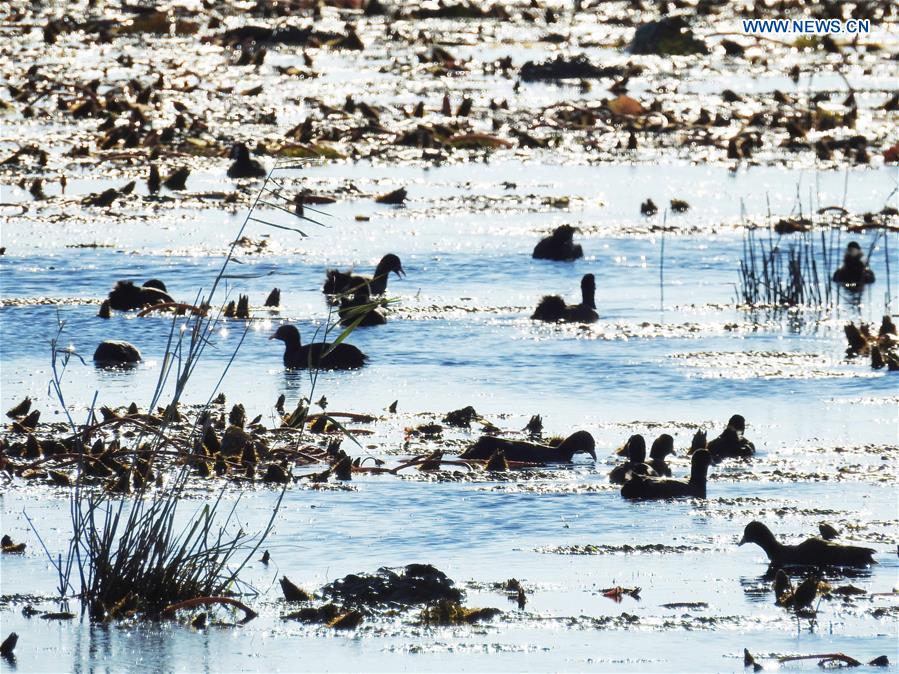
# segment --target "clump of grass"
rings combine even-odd
[[[806,232],[790,235],[790,242],[784,242],[784,237],[770,233],[768,237],[760,236],[756,228],[749,228],[744,231],[741,260],[739,267],[738,300],[742,305],[752,308],[786,308],[801,307],[824,308],[831,306],[835,298],[830,283],[834,246],[824,231],[820,231],[820,245],[816,246],[814,232]]]

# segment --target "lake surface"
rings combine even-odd
[[[885,654],[892,664],[854,671],[899,671],[899,375],[846,356],[845,324],[897,316],[899,237],[885,207],[899,207],[899,168],[884,155],[896,141],[893,96],[899,25],[885,14],[870,35],[836,54],[815,40],[794,43],[733,36],[743,6],[707,2],[685,10],[710,53],[670,57],[626,53],[637,26],[661,16],[653,3],[623,3],[499,2],[509,15],[417,18],[421,3],[399,3],[386,15],[270,8],[268,4],[180,3],[175,15],[197,26],[127,29],[136,15],[129,3],[11,2],[0,51],[0,204],[0,401],[5,411],[29,395],[47,424],[86,421],[91,407],[151,406],[171,334],[177,340],[188,319],[164,314],[96,316],[101,302],[118,279],[162,279],[175,299],[193,304],[209,292],[235,239],[242,235],[213,304],[249,294],[253,319],[218,322],[181,403],[195,409],[221,392],[271,429],[283,424],[274,402],[327,399],[327,411],[368,414],[375,420],[348,424],[360,444],[342,443],[349,455],[383,459],[388,467],[441,448],[451,460],[482,432],[445,427],[442,439],[421,438],[412,429],[468,405],[510,437],[520,437],[531,416],[541,414],[545,437],[587,429],[597,441],[597,461],[497,474],[454,467],[289,486],[267,541],[268,566],[255,554],[241,576],[257,618],[240,627],[131,620],[91,624],[76,599],[60,605],[53,563],[69,542],[69,490],[0,473],[0,532],[27,546],[23,555],[0,555],[0,636],[20,634],[15,661],[0,658],[0,672],[448,671],[744,672],[744,648],[771,670],[818,672],[816,660],[777,664],[780,656],[843,652],[864,663]],[[464,606],[500,608],[501,616],[474,625],[424,627],[418,608],[372,617],[348,631],[284,620],[281,575],[312,592],[341,576],[414,563],[432,563],[466,592]],[[738,302],[739,267],[749,227],[769,246],[800,247],[800,236],[773,234],[776,222],[811,217],[814,253],[838,262],[848,241],[858,240],[878,278],[859,295],[839,293],[827,309],[749,310]],[[322,338],[332,318],[320,288],[329,267],[370,274],[386,252],[400,256],[407,277],[389,279],[389,323],[356,330],[348,339],[371,357],[364,370],[310,376],[283,368],[281,343],[267,339],[281,323],[297,324],[305,342]],[[698,427],[715,437],[734,413],[745,415],[757,456],[711,467],[707,500],[630,503],[607,480],[630,434],[675,436],[674,475],[689,473],[688,446]],[[828,522],[849,542],[875,548],[875,567],[825,575],[832,587],[852,584],[866,594],[820,600],[813,618],[777,606],[761,548],[737,545],[747,522],[762,519],[784,542],[797,543]],[[245,531],[263,530],[281,490],[263,484],[213,478],[193,481],[180,500],[183,522],[221,493]],[[252,215],[304,233],[245,220],[262,182],[226,177],[233,142],[246,142],[290,197],[301,192],[334,199],[306,211],[317,223],[300,221],[263,203]],[[355,30],[365,49],[344,49],[325,38],[298,44],[243,44],[259,62],[248,66],[224,31],[246,25],[302,25],[343,37]],[[538,324],[528,318],[542,295],[558,294],[574,304],[584,273],[596,275],[598,322],[588,326]],[[617,70],[613,76],[522,82],[523,64],[576,56]],[[569,263],[532,260],[533,245],[560,224],[575,225],[585,256]],[[144,360],[132,370],[98,370],[90,356],[103,339],[124,339],[139,347]],[[148,192],[150,164],[162,172],[191,168],[185,191]],[[61,377],[66,411],[51,393],[53,339],[73,356]],[[81,201],[134,180],[133,189],[106,208]],[[750,155],[729,156],[730,140],[756,133],[760,144]],[[641,106],[638,115],[612,113],[610,101],[623,90]],[[520,610],[501,587],[511,577],[520,580],[528,601]],[[374,197],[402,187],[408,195],[402,207],[376,203]],[[849,233],[868,214],[894,228]],[[65,12],[74,17],[51,41],[42,30]],[[415,129],[440,137],[420,146],[399,141]],[[131,125],[137,142],[109,141],[111,129]],[[641,591],[617,602],[603,594],[617,585]],[[839,142],[860,137],[869,156],[854,155]],[[39,615],[63,609],[79,615],[72,621],[44,620]],[[279,309],[261,306],[274,287],[282,289]],[[724,53],[724,37],[745,45],[744,54]],[[653,217],[639,215],[648,197],[660,207]],[[687,213],[671,213],[671,199],[687,200]],[[324,470],[320,464],[294,467],[295,475]],[[789,133],[785,120],[815,124]],[[475,148],[449,142],[472,133]],[[295,132],[308,119],[309,139]],[[102,108],[79,114],[85,101]]]
[[[269,542],[274,565],[251,564],[246,580],[261,590],[261,617],[242,628],[196,630],[171,624],[90,626],[24,618],[15,607],[2,612],[4,627],[41,646],[18,661],[17,671],[107,668],[164,671],[202,660],[209,671],[277,669],[393,671],[397,669],[703,671],[741,670],[742,647],[758,655],[841,651],[864,657],[897,656],[895,600],[888,597],[855,602],[825,601],[812,624],[774,605],[760,548],[735,546],[747,521],[764,519],[785,539],[811,535],[825,519],[876,548],[879,565],[850,581],[871,593],[892,591],[899,566],[890,539],[896,535],[896,376],[843,358],[843,322],[878,319],[887,277],[882,249],[871,255],[878,281],[856,302],[847,299],[826,315],[754,316],[734,306],[736,274],[742,243],[740,200],[748,217],[762,217],[771,180],[819,182],[822,204],[842,197],[844,173],[709,169],[677,164],[639,169],[648,179],[635,188],[633,168],[504,164],[392,170],[360,164],[310,168],[287,176],[318,186],[349,180],[409,185],[410,201],[400,208],[350,201],[322,207],[329,228],[309,227],[308,238],[252,224],[245,234],[256,240],[268,233],[269,252],[239,256],[228,291],[249,293],[255,307],[275,285],[283,290],[280,312],[256,309],[254,322],[229,321],[217,331],[186,396],[186,403],[204,403],[245,331],[249,329],[220,390],[273,424],[275,397],[284,392],[290,406],[311,390],[308,376],[282,370],[280,345],[266,339],[281,321],[296,323],[307,340],[329,317],[320,289],[325,267],[352,265],[366,272],[388,250],[401,256],[408,277],[390,280],[391,316],[387,326],[357,330],[350,339],[372,357],[364,371],[321,374],[313,395],[327,395],[330,409],[379,414],[365,452],[390,460],[424,451],[404,442],[404,428],[468,404],[503,428],[516,430],[539,412],[550,434],[588,428],[597,438],[599,461],[495,482],[488,478],[446,482],[421,476],[356,478],[350,490],[289,489]],[[139,345],[146,361],[133,371],[103,371],[73,360],[64,377],[66,399],[76,420],[84,418],[96,390],[99,404],[148,403],[156,383],[172,319],[116,314],[108,322],[96,318],[97,301],[118,278],[163,278],[175,297],[192,301],[199,289],[209,287],[245,213],[183,212],[133,231],[102,220],[57,228],[52,237],[11,220],[4,228],[3,298],[56,298],[54,304],[23,303],[2,308],[4,405],[30,394],[54,420],[60,412],[48,399],[49,340],[63,323],[60,341],[87,357],[102,338],[122,338]],[[310,589],[345,574],[420,561],[432,563],[468,589],[467,605],[501,607],[508,617],[481,626],[424,629],[410,618],[375,620],[346,635],[280,621],[276,579],[282,573]],[[714,432],[736,411],[745,415],[760,455],[749,464],[713,467],[707,502],[629,504],[606,482],[614,451],[632,432],[675,435],[675,474],[688,470],[684,452],[696,425]],[[66,493],[8,489],[2,497],[4,532],[29,543],[25,557],[3,557],[2,593],[52,595],[56,578],[23,514],[33,518],[50,551],[65,549]],[[527,317],[542,293],[558,293],[575,301],[582,273],[596,274],[599,322],[589,327],[536,325]],[[562,221],[581,225],[585,259],[572,263],[534,261],[529,252],[541,233]],[[640,233],[639,201],[647,195],[661,202],[681,194],[694,208],[667,221],[687,233],[666,232],[661,291],[662,233]],[[853,210],[875,209],[896,179],[894,170],[849,172]],[[482,208],[478,198],[552,194],[561,188],[584,205],[546,214],[522,206]],[[242,494],[240,513],[247,523],[264,522],[276,493],[259,487]],[[672,545],[668,553],[566,554],[566,546]],[[518,577],[531,594],[521,613],[488,584]],[[598,590],[617,585],[642,587],[641,599],[614,603]],[[774,210],[789,212],[791,196],[771,191]],[[704,608],[665,608],[676,602],[705,602]],[[109,248],[66,248],[89,240]],[[398,414],[383,412],[396,399]]]

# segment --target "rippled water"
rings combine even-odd
[[[880,564],[851,582],[871,592],[890,592],[896,584],[897,375],[845,360],[842,327],[847,320],[880,320],[887,285],[886,254],[894,275],[899,259],[879,243],[871,260],[879,281],[853,302],[848,297],[828,316],[756,317],[734,307],[743,220],[762,221],[769,208],[777,217],[819,206],[844,204],[852,211],[880,210],[897,183],[895,168],[823,172],[757,167],[739,171],[677,164],[650,166],[557,166],[509,162],[423,169],[337,164],[286,176],[324,193],[351,181],[366,192],[408,187],[410,201],[400,209],[347,198],[323,208],[329,228],[308,227],[309,238],[251,223],[246,236],[269,241],[263,255],[240,250],[227,289],[259,306],[272,286],[283,289],[280,312],[258,310],[220,390],[274,425],[274,400],[285,392],[289,407],[310,390],[307,376],[282,370],[280,344],[266,339],[281,320],[298,324],[307,340],[328,318],[320,287],[325,267],[352,265],[367,273],[386,251],[400,255],[408,276],[390,280],[390,295],[398,299],[387,326],[358,330],[350,339],[372,357],[364,371],[321,375],[315,395],[326,394],[330,410],[377,413],[367,451],[392,459],[419,451],[404,444],[404,427],[469,403],[502,428],[519,429],[538,412],[552,434],[585,427],[597,437],[599,461],[498,482],[387,476],[355,479],[350,490],[290,489],[268,547],[273,565],[252,564],[246,579],[262,590],[259,619],[241,628],[198,631],[175,625],[76,625],[23,618],[16,606],[0,612],[4,630],[23,634],[17,671],[190,669],[227,670],[514,670],[741,671],[743,647],[759,655],[843,651],[866,661],[883,653],[898,661],[896,596],[824,603],[812,624],[774,605],[760,548],[735,546],[747,521],[758,518],[789,540],[812,534],[825,519],[876,550]],[[66,400],[80,421],[97,390],[99,404],[147,404],[158,378],[171,318],[115,315],[108,322],[96,318],[97,303],[118,278],[163,278],[173,296],[189,302],[209,287],[245,213],[169,208],[123,225],[104,213],[40,228],[10,218],[2,234],[2,399],[6,409],[26,394],[35,398],[47,421],[62,419],[47,395],[50,339],[63,324],[61,340],[87,357],[102,338],[128,339],[142,350],[145,362],[130,372],[107,372],[73,361],[64,377]],[[414,616],[371,621],[347,634],[280,621],[276,578],[282,574],[311,589],[344,574],[420,561],[432,563],[468,589],[467,606],[500,606],[508,615],[484,626],[425,629],[414,624]],[[614,449],[633,432],[674,434],[676,474],[688,469],[683,453],[697,424],[716,432],[735,411],[745,415],[760,456],[750,464],[714,467],[707,502],[628,504],[606,483]],[[3,558],[1,593],[53,594],[55,576],[22,512],[33,518],[52,553],[63,549],[67,522],[66,493],[12,489],[0,494],[4,532],[29,544],[25,557]],[[534,325],[527,317],[541,295],[552,292],[577,300],[580,276],[595,273],[600,322],[587,328]],[[187,402],[205,402],[244,333],[245,324],[234,320],[216,334],[187,395]],[[530,250],[542,234],[563,221],[581,226],[585,258],[572,264],[534,261]],[[692,203],[688,214],[668,216],[664,240],[639,213],[639,203],[649,196],[662,206],[675,196]],[[562,546],[659,544],[685,549],[653,554],[572,555],[551,551]],[[250,489],[242,495],[241,518],[249,524],[264,522],[275,495],[267,489]],[[518,577],[530,592],[524,612],[485,585]],[[642,599],[613,603],[598,591],[617,584],[642,587]],[[222,173],[194,177],[193,190],[222,188]],[[545,208],[544,198],[569,196],[568,208]],[[705,608],[665,608],[671,602],[705,602]],[[186,508],[199,506],[209,494],[196,490]],[[23,197],[14,187],[3,187],[6,203]],[[873,234],[854,235],[867,250]],[[383,412],[396,399],[398,415]],[[812,671],[814,662],[788,667]],[[109,247],[70,248],[88,242]]]

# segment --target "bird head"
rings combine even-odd
[[[595,445],[595,441],[593,437],[589,432],[581,430],[574,433],[569,436],[559,445],[559,449],[565,451],[570,451],[574,454],[583,453],[590,455],[596,461]]]
[[[287,344],[293,343],[300,344],[300,335],[299,331],[294,325],[285,324],[278,327],[274,334],[269,337],[270,340],[278,340],[284,342]]]
[[[654,459],[663,459],[669,454],[673,455],[675,453],[674,448],[674,441],[672,436],[668,434],[662,434],[654,441],[650,450],[650,457]]]

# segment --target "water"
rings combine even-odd
[[[4,409],[31,395],[43,423],[86,420],[91,405],[149,405],[161,372],[167,339],[186,319],[116,313],[108,322],[95,317],[101,300],[118,279],[163,279],[176,299],[193,302],[209,289],[246,215],[256,185],[226,178],[228,147],[241,139],[269,166],[292,128],[310,118],[319,139],[346,157],[368,157],[279,174],[290,194],[302,188],[338,199],[303,227],[308,237],[250,222],[216,300],[249,293],[255,320],[219,324],[183,398],[183,406],[203,404],[220,390],[272,429],[281,424],[274,401],[327,396],[329,410],[373,414],[377,421],[349,424],[362,446],[343,441],[350,455],[373,455],[390,465],[439,447],[452,457],[480,433],[447,428],[442,442],[415,438],[406,430],[468,404],[505,431],[515,432],[540,413],[548,436],[586,428],[596,437],[598,460],[501,476],[448,471],[355,476],[349,484],[291,484],[265,547],[272,555],[267,567],[255,555],[240,578],[259,594],[245,598],[260,616],[243,626],[195,629],[176,622],[57,622],[23,615],[23,606],[80,612],[77,601],[57,605],[54,558],[67,549],[69,492],[0,473],[0,532],[27,544],[25,555],[0,555],[0,635],[20,634],[15,663],[0,658],[0,672],[94,671],[742,671],[745,647],[773,671],[780,655],[844,652],[866,663],[881,654],[898,663],[897,373],[870,370],[866,359],[845,360],[844,324],[895,315],[899,238],[842,232],[828,237],[837,255],[851,238],[871,253],[877,283],[824,313],[752,314],[735,306],[744,227],[843,206],[852,218],[896,204],[899,170],[882,156],[895,140],[895,112],[882,109],[894,90],[897,25],[888,15],[842,54],[728,35],[748,48],[745,57],[723,57],[720,34],[738,29],[738,8],[719,3],[689,20],[711,48],[707,57],[634,56],[621,49],[656,9],[590,2],[573,14],[568,0],[544,0],[560,17],[554,23],[530,3],[507,3],[512,19],[414,20],[324,9],[315,27],[343,34],[351,21],[366,49],[270,45],[262,66],[239,66],[217,35],[243,23],[307,23],[309,16],[263,17],[252,9],[182,3],[178,12],[199,23],[198,35],[64,33],[50,45],[39,30],[49,18],[133,18],[119,3],[10,3],[0,52],[0,161],[29,143],[48,152],[47,165],[0,163],[0,401]],[[433,563],[466,590],[465,606],[502,608],[503,616],[472,626],[424,628],[414,610],[367,620],[347,633],[285,620],[278,580],[283,574],[310,591],[346,574],[415,562]],[[306,340],[326,328],[329,313],[319,288],[329,266],[370,272],[387,251],[400,255],[408,276],[390,279],[391,321],[350,336],[372,359],[361,372],[322,373],[313,392],[308,375],[283,371],[281,344],[267,339],[282,321],[297,324]],[[616,449],[633,433],[675,436],[674,474],[687,473],[686,449],[697,426],[715,436],[732,413],[744,414],[757,457],[712,467],[707,500],[628,504],[607,480]],[[869,593],[851,601],[824,599],[812,620],[776,606],[760,548],[737,545],[746,522],[760,518],[784,541],[798,542],[829,521],[850,541],[875,548],[878,565],[854,574],[828,576],[833,586],[851,583]],[[165,83],[141,113],[155,130],[173,125],[178,110],[199,129],[160,146],[101,150],[106,115],[77,119],[63,110],[90,89],[132,99],[130,80],[146,87],[161,75]],[[611,80],[518,83],[522,63],[580,54],[601,65],[633,66],[626,93],[659,113],[627,120],[608,115]],[[184,520],[219,494],[249,532],[265,527],[278,492],[262,485],[199,479],[179,501]],[[395,139],[420,123],[512,138],[524,130],[550,146],[431,152],[395,144]],[[537,325],[527,318],[544,293],[577,301],[582,274],[596,275],[599,321],[590,327]],[[846,114],[849,89],[859,112],[852,128],[811,129],[806,147],[783,150],[784,120],[820,110]],[[534,262],[529,255],[539,238],[563,222],[578,226],[586,257],[573,263]],[[136,343],[145,358],[133,371],[99,371],[89,361],[98,341],[116,338]],[[857,166],[839,149],[832,160],[816,158],[814,143],[824,135],[866,137],[871,165]],[[189,164],[187,193],[148,195],[145,180],[150,161],[164,172]],[[51,339],[77,352],[62,375],[66,411],[49,394]],[[137,180],[133,195],[106,208],[82,206],[82,196]],[[740,162],[726,157],[727,141],[747,129],[760,134],[762,147]],[[663,212],[673,197],[689,201],[689,212],[640,218],[640,204],[651,197]],[[348,95],[378,109],[380,132],[361,115],[340,112]],[[514,576],[528,591],[523,611],[497,587]],[[409,191],[405,207],[378,206],[372,197],[402,186]],[[455,109],[465,96],[475,103],[471,117],[441,114],[445,93]],[[459,70],[423,59],[436,44],[454,54]],[[596,123],[568,125],[556,112],[589,110]],[[640,599],[601,596],[615,585],[641,588]],[[282,306],[274,312],[260,307],[272,287],[282,288]],[[812,660],[779,666],[786,671],[819,671]],[[41,177],[47,199],[35,200],[26,187]],[[710,127],[697,121],[701,109],[725,121]],[[288,224],[286,216],[262,207],[261,217]],[[622,150],[634,125],[638,150]],[[494,72],[491,64],[509,57],[509,72]],[[624,552],[640,545],[664,545],[659,551]],[[549,32],[565,36],[561,45],[542,40]],[[280,73],[293,65],[316,77]],[[408,116],[421,101],[425,117]],[[742,100],[723,101],[726,88]]]
[[[879,565],[850,581],[873,594],[896,586],[896,376],[843,360],[843,322],[879,319],[887,277],[882,242],[871,259],[879,281],[856,302],[846,300],[823,320],[752,317],[734,306],[742,220],[797,210],[796,193],[821,205],[846,202],[851,211],[878,210],[897,180],[893,169],[834,172],[756,168],[740,171],[675,164],[636,168],[500,163],[425,169],[343,164],[307,170],[302,178],[321,192],[349,182],[378,193],[406,184],[411,200],[401,209],[348,199],[323,208],[329,228],[308,227],[309,238],[252,224],[245,235],[270,242],[264,254],[239,253],[227,291],[248,293],[257,307],[272,287],[282,288],[282,306],[248,325],[233,320],[217,331],[186,396],[186,403],[204,403],[242,337],[244,342],[220,389],[274,426],[274,399],[285,392],[290,407],[311,389],[307,375],[282,370],[280,344],[266,339],[282,321],[298,324],[306,340],[328,320],[320,286],[326,266],[352,266],[368,272],[384,252],[400,255],[408,277],[390,280],[390,295],[398,299],[387,326],[358,330],[350,339],[372,357],[361,372],[322,374],[314,395],[326,394],[330,409],[380,414],[364,450],[389,461],[426,450],[423,440],[405,444],[404,428],[469,403],[502,428],[521,429],[531,414],[541,414],[550,434],[587,428],[597,438],[599,461],[495,482],[488,479],[438,481],[416,474],[355,479],[350,490],[289,489],[269,542],[273,565],[251,564],[245,579],[264,593],[252,603],[262,616],[244,627],[197,630],[171,623],[95,625],[24,618],[15,603],[0,612],[4,630],[22,634],[17,671],[117,669],[131,671],[187,669],[349,671],[374,670],[740,671],[743,647],[758,655],[843,651],[866,661],[883,653],[897,660],[895,597],[824,601],[813,623],[774,605],[760,548],[735,546],[746,522],[761,518],[786,540],[811,535],[824,519],[876,549]],[[140,346],[145,361],[133,371],[109,372],[72,360],[63,378],[66,401],[75,419],[83,419],[96,390],[99,404],[148,404],[157,380],[172,319],[118,314],[107,322],[96,318],[97,302],[118,278],[162,278],[176,298],[191,301],[212,281],[245,213],[183,208],[147,218],[145,225],[118,224],[114,213],[42,230],[13,219],[3,226],[3,300],[54,298],[54,304],[8,301],[1,310],[4,406],[32,395],[48,421],[63,419],[47,395],[52,336],[87,357],[102,338],[126,339]],[[347,573],[417,562],[432,563],[467,588],[467,605],[502,607],[505,617],[477,626],[426,629],[415,624],[416,610],[395,619],[370,620],[348,634],[281,620],[276,579],[284,574],[310,590]],[[606,480],[614,449],[633,432],[675,435],[675,474],[687,471],[684,453],[696,424],[715,432],[734,411],[745,415],[760,456],[750,464],[714,467],[707,502],[628,504]],[[1,593],[52,595],[56,576],[24,516],[28,513],[52,554],[64,549],[68,499],[63,491],[16,487],[1,494],[4,533],[29,544],[24,557],[4,556]],[[599,322],[588,328],[534,325],[527,317],[542,294],[560,293],[574,302],[584,272],[597,275]],[[540,235],[561,221],[580,225],[586,256],[573,264],[533,261],[529,252]],[[680,231],[665,235],[663,289],[660,285],[661,239],[637,213],[647,195],[661,205],[678,196],[692,203],[689,213],[667,218]],[[567,546],[656,544],[675,546],[669,553],[574,555],[554,551]],[[275,494],[260,487],[243,491],[239,512],[248,526],[264,524]],[[516,576],[531,594],[522,612],[489,585]],[[641,587],[641,601],[604,599],[600,589],[618,585]],[[567,209],[547,208],[541,200],[560,193],[572,198]],[[222,174],[198,177],[198,189],[222,189]],[[204,502],[209,492],[193,491],[185,513]],[[671,602],[705,602],[700,608],[665,608]],[[96,242],[110,247],[70,248],[72,244]],[[4,201],[17,199],[14,188],[4,188]],[[874,235],[856,236],[866,250]],[[398,415],[383,412],[396,399]],[[452,433],[461,443],[476,435]]]

